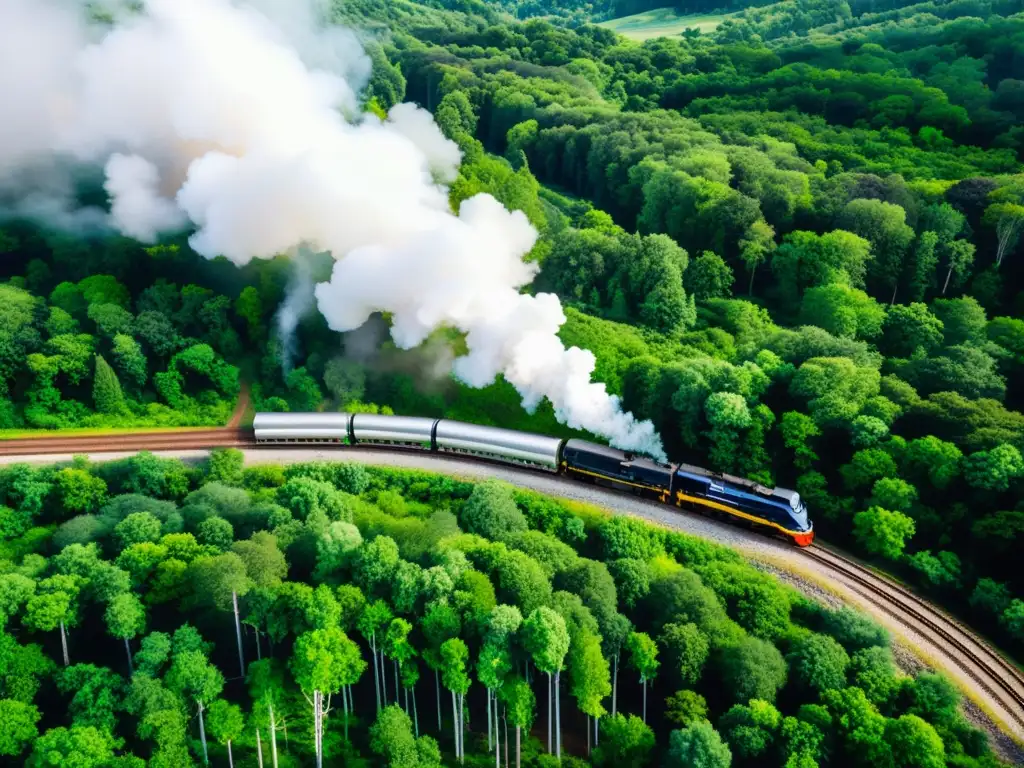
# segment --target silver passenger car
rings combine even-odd
[[[352,431],[356,444],[403,445],[433,449],[433,429],[438,420],[432,418],[360,414],[355,414],[352,419]]]
[[[350,426],[352,415],[347,413],[292,413],[260,412],[255,415],[253,425],[256,443],[327,443],[344,444],[349,442]]]
[[[435,429],[435,443],[439,451],[456,452],[544,468],[554,472],[558,470],[559,452],[563,440],[541,435],[499,428],[483,426],[448,420],[440,420]]]

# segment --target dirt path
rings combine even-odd
[[[226,426],[229,428],[238,428],[241,424],[251,401],[249,385],[242,381],[239,397],[235,408]]]

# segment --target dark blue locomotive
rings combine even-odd
[[[769,488],[750,480],[723,474],[713,473],[705,469],[685,464],[668,465],[602,445],[571,439],[562,448],[560,468],[564,474],[605,486],[622,489],[681,507],[691,508],[772,531],[785,537],[800,546],[809,546],[813,540],[813,529],[805,505],[795,491],[781,488]]]

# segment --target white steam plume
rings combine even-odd
[[[186,223],[185,216],[173,201],[159,195],[159,172],[155,165],[144,158],[134,155],[113,154],[104,168],[107,178],[104,186],[111,199],[111,219],[122,233],[142,242],[151,243],[156,241],[160,232],[181,229]]]
[[[352,32],[318,25],[323,7],[275,0],[143,0],[138,13],[118,12],[112,29],[84,24],[81,8],[54,0],[0,0],[0,99],[16,116],[12,126],[0,126],[0,169],[68,157],[106,167],[113,223],[128,235],[145,240],[191,221],[193,247],[208,258],[223,255],[238,265],[305,247],[331,253],[337,261],[330,282],[316,286],[317,304],[333,329],[354,330],[376,311],[391,313],[397,346],[416,347],[436,328],[450,325],[465,332],[469,353],[455,362],[455,374],[471,386],[485,386],[500,373],[518,389],[528,409],[548,397],[564,422],[606,437],[617,446],[662,455],[661,443],[649,422],[637,422],[601,384],[592,383],[593,354],[561,345],[556,333],[565,319],[556,296],[519,294],[536,270],[522,261],[537,236],[522,213],[510,213],[488,195],[477,195],[452,215],[445,185],[455,179],[461,154],[423,110],[408,104],[393,107],[386,121],[359,113],[358,95],[369,74],[369,61]]]
[[[295,333],[299,323],[314,307],[314,283],[310,261],[311,255],[306,249],[300,248],[292,261],[292,271],[286,291],[286,295],[275,316],[278,336],[282,344],[282,362],[285,373],[292,369],[296,352],[296,342]]]

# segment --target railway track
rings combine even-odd
[[[82,453],[92,453],[116,451],[140,451],[200,449],[218,447],[256,447],[251,429],[227,427],[159,432],[139,432],[135,433],[10,439],[0,441],[0,455],[20,455]]]
[[[879,576],[857,563],[818,544],[806,549],[788,548],[795,558],[808,557],[827,571],[830,579],[838,582],[882,613],[943,649],[950,663],[960,668],[1013,722],[1004,722],[1016,735],[1017,740],[1024,740],[1024,674],[986,643],[961,624],[901,586]],[[29,455],[127,453],[142,451],[183,451],[221,447],[257,448],[252,431],[247,428],[224,427],[176,431],[15,439],[0,441],[0,456]],[[474,457],[445,454],[442,460],[463,465],[489,463]],[[391,454],[421,454],[410,449],[393,450],[374,448],[368,453]],[[535,471],[523,468],[504,468],[517,473],[533,475]],[[542,472],[546,481],[557,481],[559,477]],[[341,459],[348,449],[338,451]]]
[[[900,621],[916,625],[918,630],[944,643],[965,662],[964,667],[979,686],[1004,704],[1005,710],[1013,715],[1018,726],[1024,729],[1024,674],[998,652],[954,619],[898,584],[879,576],[855,562],[819,545],[815,545],[802,551],[804,555],[819,562],[841,577],[852,589],[881,610]]]

